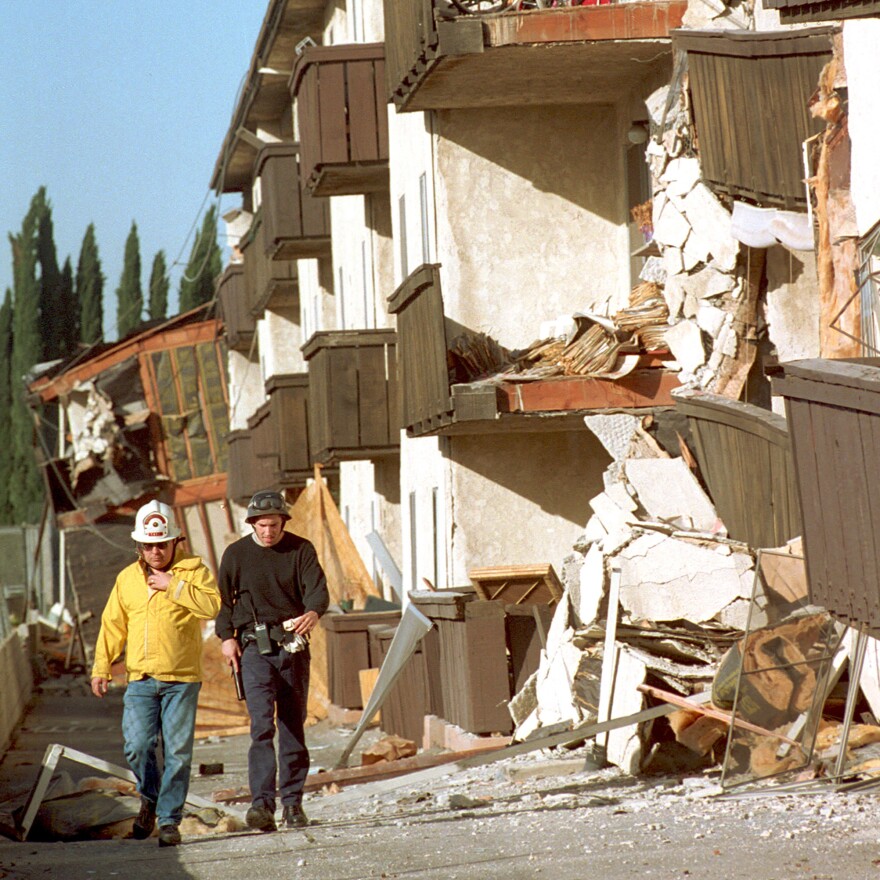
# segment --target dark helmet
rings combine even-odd
[[[247,508],[246,522],[250,523],[254,519],[264,516],[273,515],[280,515],[286,520],[290,518],[288,512],[287,505],[281,493],[271,490],[265,490],[254,494]]]

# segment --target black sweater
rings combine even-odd
[[[226,549],[221,560],[219,581],[222,603],[215,625],[216,635],[223,640],[234,637],[239,630],[257,621],[271,626],[309,611],[322,615],[330,604],[325,576],[312,543],[303,538],[286,531],[280,541],[270,548],[260,545],[252,535],[241,538]]]

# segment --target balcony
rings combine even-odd
[[[780,20],[783,24],[820,21],[834,21],[839,19],[863,17],[875,17],[880,15],[880,3],[875,0],[764,0],[764,7],[779,10]]]
[[[269,421],[274,437],[274,443],[277,450],[277,477],[282,487],[302,486],[312,474],[312,463],[309,452],[309,429],[308,418],[309,376],[306,372],[272,376],[265,385],[271,406]]]
[[[824,120],[812,118],[807,104],[817,85],[821,70],[831,58],[832,27],[807,30],[757,32],[747,31],[679,31],[674,34],[673,45],[687,54],[694,123],[697,132],[703,180],[717,193],[734,198],[747,198],[763,206],[805,211],[807,204],[802,143],[825,128]],[[761,95],[760,103],[755,103],[755,95]]]
[[[405,3],[384,0],[388,99],[403,111],[513,105],[608,102],[621,98],[655,71],[670,69],[671,51],[668,40],[670,30],[680,26],[687,6],[686,0],[652,0],[596,6],[578,6],[494,14],[462,14],[449,18],[450,6],[437,0]]]
[[[254,443],[252,430],[234,430],[228,434],[228,445],[229,467],[227,489],[230,498],[236,503],[245,505],[256,491],[274,486],[272,462],[268,457],[258,457],[254,452]]]
[[[396,333],[392,330],[346,330],[317,332],[303,348],[310,382],[309,413],[310,448],[313,460],[321,463],[368,459],[394,452],[399,448],[399,426],[397,412],[397,381],[395,351]]]
[[[263,218],[262,212],[258,212],[247,235],[243,239],[240,246],[244,261],[245,299],[248,312],[255,318],[260,318],[266,309],[275,309],[285,307],[295,307],[298,303],[298,286],[296,260],[272,260],[272,247],[267,235],[269,229]]]
[[[618,380],[575,375],[521,382],[495,377],[493,381],[457,383],[450,374],[449,340],[464,329],[445,315],[439,265],[426,264],[415,270],[388,299],[389,311],[397,316],[397,340],[401,420],[409,435],[482,433],[514,427],[532,430],[560,430],[583,427],[582,413],[607,410],[637,410],[674,404],[670,392],[680,384],[675,374],[663,369],[656,358],[645,356],[637,368]]]
[[[290,82],[290,89],[295,103],[299,129],[301,170],[304,187],[313,196],[361,194],[386,190],[388,186],[388,142],[387,111],[384,93],[384,43],[310,47],[304,50],[296,63]]]
[[[330,254],[330,227],[329,206],[325,200],[315,198],[303,191],[300,178],[299,144],[289,143],[273,143],[263,148],[258,155],[255,165],[255,177],[259,182],[262,221],[265,225],[264,238],[267,256],[274,261],[316,258]]]
[[[229,264],[216,282],[216,294],[228,347],[236,351],[249,352],[255,330],[255,321],[249,310],[246,298],[246,289],[243,264]]]

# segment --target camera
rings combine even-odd
[[[267,655],[272,653],[272,645],[267,626],[265,623],[256,623],[254,627],[254,634],[257,647],[260,654]]]

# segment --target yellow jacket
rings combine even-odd
[[[202,635],[200,621],[215,618],[220,608],[220,596],[214,577],[198,556],[186,556],[178,549],[170,569],[171,583],[166,591],[151,591],[147,584],[145,570],[139,560],[120,571],[102,615],[101,626],[96,645],[92,676],[110,679],[112,663],[126,650],[126,666],[129,682],[149,676],[164,681],[196,682],[201,680]]]

